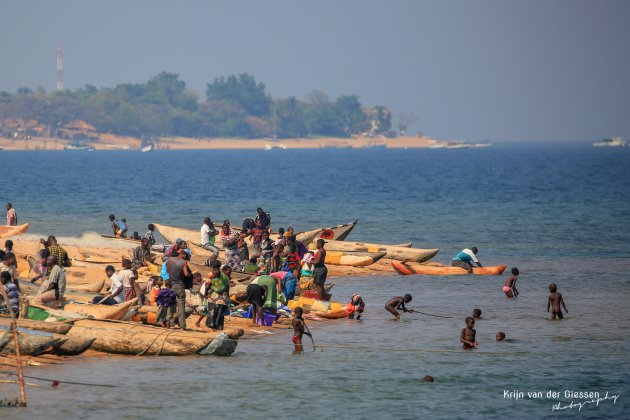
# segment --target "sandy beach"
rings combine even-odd
[[[404,136],[393,138],[359,136],[361,137],[341,138],[322,137],[318,138],[268,139],[205,138],[166,137],[154,140],[156,149],[185,150],[228,150],[232,149],[243,150],[263,150],[268,147],[285,149],[352,148],[356,149],[367,148],[425,148],[435,145],[445,145],[447,141],[434,139],[426,136]],[[33,137],[29,139],[11,139],[0,136],[0,145],[5,151],[16,150],[64,150],[64,147],[72,142],[71,140],[40,137]],[[109,134],[100,134],[98,139],[85,143],[93,146],[95,150],[131,150],[140,149],[141,139],[133,137],[117,136]]]

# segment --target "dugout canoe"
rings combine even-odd
[[[73,337],[96,338],[90,348],[99,351],[117,354],[140,355],[162,355],[169,356],[202,353],[221,332],[203,332],[187,330],[168,329],[140,324],[98,320],[80,320],[76,322],[67,335]],[[230,329],[225,331],[233,343],[244,333],[242,329]]]
[[[330,240],[324,245],[327,251],[381,252],[386,252],[388,259],[403,261],[424,262],[434,257],[439,251],[439,249],[427,249],[411,248],[392,245],[379,244]]]
[[[307,246],[321,238],[327,241],[330,240],[342,241],[346,239],[352,230],[356,226],[359,219],[355,219],[355,222],[346,223],[339,225],[327,228],[322,228],[312,239],[308,238],[302,238],[300,236],[313,231],[304,232],[296,234],[297,240],[301,242]]]
[[[38,331],[50,333],[61,334],[65,334],[71,329],[72,325],[58,322],[48,322],[25,319],[19,318],[17,322],[18,327]],[[7,328],[11,325],[11,318],[4,316],[0,316],[0,326],[3,326]]]
[[[331,319],[337,319],[344,318],[348,316],[346,312],[345,307],[343,309],[335,311],[326,311],[328,312],[315,311],[309,312],[312,314],[318,316],[322,318]]]
[[[77,286],[67,287],[64,293],[64,300],[71,300],[79,302],[90,302],[94,297],[99,296],[99,294],[83,289],[76,288]],[[37,296],[41,284],[35,284],[28,281],[23,280],[19,279],[20,291],[29,297],[33,297]],[[100,283],[102,288],[103,281],[101,281]]]
[[[119,304],[113,305],[82,304],[69,303],[64,306],[63,310],[76,313],[92,316],[96,319],[109,320],[118,320],[124,317],[132,306],[138,301],[138,297],[133,299]]]
[[[69,337],[53,333],[52,338],[57,338],[61,340],[52,346],[52,353],[59,356],[73,356],[81,354],[90,348],[96,339],[95,337]]]
[[[30,225],[29,223],[25,223],[25,224],[14,226],[0,226],[0,238],[2,238],[19,235],[26,233]]]
[[[327,251],[325,261],[326,264],[345,266],[368,266],[376,262],[382,258],[388,253],[384,252],[360,252],[338,251]]]
[[[35,356],[43,354],[55,345],[59,345],[66,340],[65,336],[58,336],[63,338],[55,338],[51,336],[43,336],[30,334],[19,332],[18,337],[20,352],[21,355],[28,355]],[[15,348],[13,335],[9,334],[11,338],[1,350],[0,354],[15,354]]]
[[[397,273],[403,275],[408,275],[415,274],[439,276],[448,275],[464,275],[469,274],[467,270],[459,267],[449,267],[445,266],[441,267],[431,266],[414,266],[414,267],[395,261],[391,261],[392,266]],[[499,265],[497,266],[475,267],[473,269],[473,274],[478,275],[498,275],[502,274],[506,267],[506,265]]]

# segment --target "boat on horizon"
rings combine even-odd
[[[154,143],[149,143],[147,144],[142,146],[141,148],[141,152],[148,152],[153,151],[155,147]]]
[[[598,142],[594,142],[593,145],[595,147],[623,147],[627,144],[626,143],[621,137],[615,137],[611,138],[605,138]]]
[[[92,151],[96,149],[92,146],[84,143],[78,142],[72,142],[64,145],[64,150],[85,150]]]
[[[275,150],[285,150],[288,148],[283,144],[272,145],[270,144],[266,144],[264,148],[264,150],[268,151]]]

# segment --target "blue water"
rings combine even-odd
[[[292,357],[289,333],[241,342],[233,358],[110,358],[89,360],[31,371],[34,375],[86,382],[118,383],[120,388],[92,389],[66,385],[57,390],[45,387],[29,389],[29,408],[19,413],[24,416],[116,418],[122,406],[127,416],[141,418],[167,418],[177,413],[187,419],[211,416],[331,418],[515,418],[530,417],[629,418],[628,372],[630,264],[630,149],[595,149],[586,144],[560,143],[556,144],[500,144],[488,149],[446,150],[169,151],[144,154],[133,152],[1,152],[0,162],[7,177],[0,200],[12,201],[21,221],[31,222],[30,232],[68,237],[88,231],[108,232],[108,213],[127,218],[130,229],[143,233],[149,221],[198,229],[206,214],[217,220],[228,218],[237,223],[261,206],[272,214],[272,225],[305,229],[360,220],[348,240],[398,243],[412,241],[416,247],[440,247],[434,260],[445,263],[463,247],[478,246],[480,260],[488,265],[503,263],[521,268],[520,298],[508,301],[500,291],[506,277],[371,276],[337,279],[332,298],[344,302],[356,291],[368,300],[365,320],[310,323],[320,350]],[[621,394],[616,403],[607,400],[594,405],[551,412],[554,403],[570,404],[571,398],[546,399],[546,392],[569,390]],[[388,297],[410,292],[415,298],[409,306],[421,311],[455,318],[436,318],[414,313],[392,322],[382,306]],[[465,320],[475,306],[481,308],[485,319],[477,322],[478,351],[462,351],[458,339]],[[546,301],[549,282],[556,282],[570,311],[563,322],[547,322]],[[504,389],[526,392],[525,400],[504,399]],[[0,395],[17,396],[16,388],[0,385]],[[504,331],[511,342],[495,343],[495,332]],[[527,399],[527,391],[543,391],[544,399]],[[426,373],[435,377],[435,384],[420,381]],[[51,414],[51,403],[62,408]]]

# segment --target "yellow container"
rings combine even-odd
[[[331,302],[330,309],[332,312],[336,312],[342,310],[344,306],[341,303],[337,302]]]
[[[316,301],[313,299],[300,296],[298,301],[299,303],[299,305],[306,305],[313,306]]]

